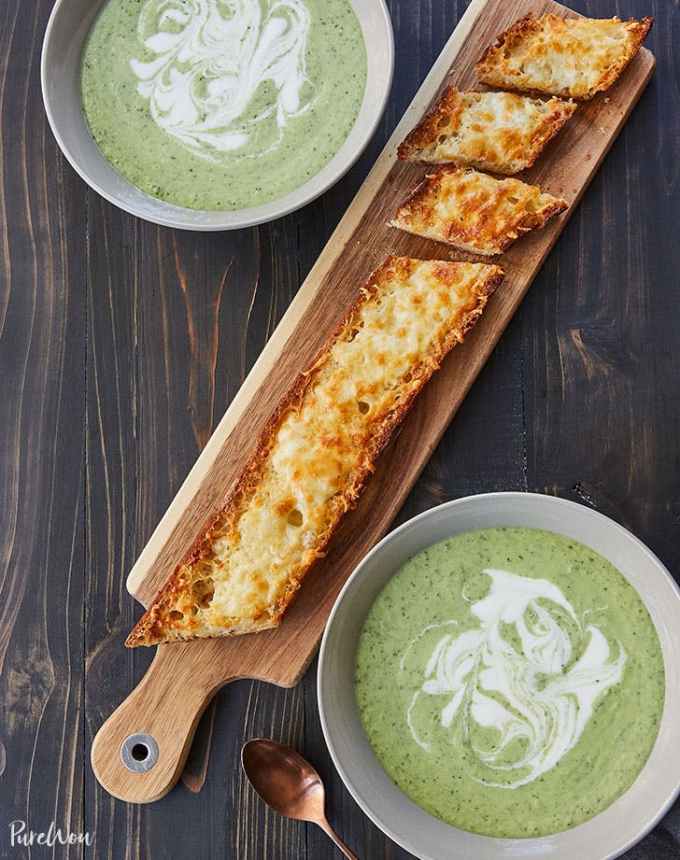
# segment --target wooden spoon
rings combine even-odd
[[[280,814],[293,819],[315,823],[328,835],[348,860],[358,860],[330,826],[325,815],[325,790],[319,774],[301,755],[291,748],[271,740],[260,738],[247,742],[242,748],[242,763],[245,773],[259,796],[271,807]]]

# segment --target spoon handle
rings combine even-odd
[[[359,860],[359,858],[355,855],[335,832],[331,827],[326,819],[318,822],[319,825],[339,849],[348,860]]]

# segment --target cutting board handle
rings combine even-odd
[[[118,799],[134,803],[148,803],[159,799],[173,787],[181,774],[199,719],[218,688],[235,679],[217,675],[211,661],[194,661],[186,652],[194,643],[158,646],[155,658],[140,683],[104,723],[95,737],[91,751],[91,762],[96,777],[105,790]],[[191,672],[187,673],[187,666],[191,666]]]

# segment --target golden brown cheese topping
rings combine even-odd
[[[507,89],[538,92],[577,99],[587,99],[611,86],[638,51],[653,22],[652,18],[624,21],[618,19],[562,18],[554,14],[547,14],[538,18],[530,15],[516,22],[498,38],[496,44],[489,48],[476,68],[479,79],[486,84]]]
[[[455,168],[442,168],[428,176],[420,183],[390,224],[406,231],[450,244],[462,250],[484,255],[500,254],[519,236],[529,231],[543,227],[548,219],[567,208],[567,202],[542,191],[539,187],[511,178],[499,179],[471,169]]]
[[[436,106],[399,146],[398,154],[400,159],[433,163],[450,163],[459,166],[468,166],[503,174],[514,174],[531,166],[550,139],[560,130],[576,109],[575,103],[554,98],[547,101],[507,92],[461,92],[449,85]]]
[[[380,452],[416,396],[446,355],[478,318],[490,294],[503,277],[498,266],[389,257],[370,278],[345,323],[310,370],[300,376],[261,439],[257,451],[225,509],[208,531],[199,539],[191,556],[179,567],[128,638],[127,645],[153,644],[163,641],[245,633],[276,626],[304,576],[324,548],[343,514],[353,505]]]

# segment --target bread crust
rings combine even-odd
[[[576,102],[554,98],[544,101],[527,96],[505,93],[462,92],[449,84],[433,108],[408,135],[398,148],[398,159],[438,164],[450,163],[462,167],[469,166],[505,175],[513,175],[532,166],[549,141],[559,132],[577,108]],[[505,100],[510,113],[512,108],[525,113],[524,129],[519,130],[517,122],[508,128],[495,128],[492,123],[480,129],[475,121],[486,105],[492,106],[499,98]]]
[[[325,528],[316,538],[310,550],[288,574],[285,587],[276,601],[258,616],[219,630],[207,631],[201,628],[199,619],[194,626],[190,620],[174,621],[172,615],[177,606],[187,607],[195,580],[194,570],[212,562],[216,540],[234,532],[242,515],[252,500],[266,468],[280,429],[287,415],[301,409],[306,395],[314,386],[331,355],[332,347],[339,341],[351,342],[364,309],[380,295],[384,284],[392,282],[394,278],[408,278],[422,261],[399,257],[388,257],[366,282],[356,303],[307,371],[299,375],[262,432],[256,450],[221,512],[197,539],[184,560],[175,570],[125,641],[128,648],[164,642],[249,633],[277,626],[315,560],[323,554],[344,513],[354,506],[366,481],[374,469],[375,461],[410,408],[419,392],[439,366],[450,349],[463,338],[481,314],[488,298],[503,278],[503,271],[497,266],[476,266],[478,271],[467,302],[460,311],[456,325],[451,326],[431,354],[423,355],[414,367],[401,398],[396,399],[393,406],[370,430],[358,464],[340,492],[331,501]],[[459,266],[475,266],[471,264],[433,261],[431,265],[442,280],[451,279]]]
[[[475,68],[478,78],[487,85],[520,92],[544,94],[584,101],[611,87],[638,52],[654,21],[652,17],[623,21],[617,17],[609,19],[565,18],[550,13],[537,18],[530,14],[516,21],[505,31],[498,36],[496,42],[488,47]],[[621,25],[619,30],[626,38],[619,51],[613,51],[606,66],[598,72],[594,65],[598,54],[582,40],[577,53],[585,59],[581,66],[581,73],[592,72],[593,80],[588,83],[558,85],[539,80],[538,75],[523,72],[521,63],[519,69],[514,69],[511,62],[512,52],[525,51],[530,59],[533,44],[544,58],[548,45],[539,43],[543,37],[551,38],[551,30],[557,43],[560,39],[560,33],[578,26],[582,28],[592,26],[594,40],[598,41],[596,28],[606,25]],[[577,57],[573,49],[578,43],[578,37],[571,47],[563,45],[559,48],[573,60]],[[559,64],[559,51],[554,60]]]
[[[515,179],[498,179],[471,169],[444,167],[426,176],[400,208],[390,225],[411,233],[447,243],[461,250],[485,256],[492,256],[502,253],[518,238],[526,233],[544,227],[548,220],[568,207],[567,202],[542,191],[538,186],[532,186]]]

